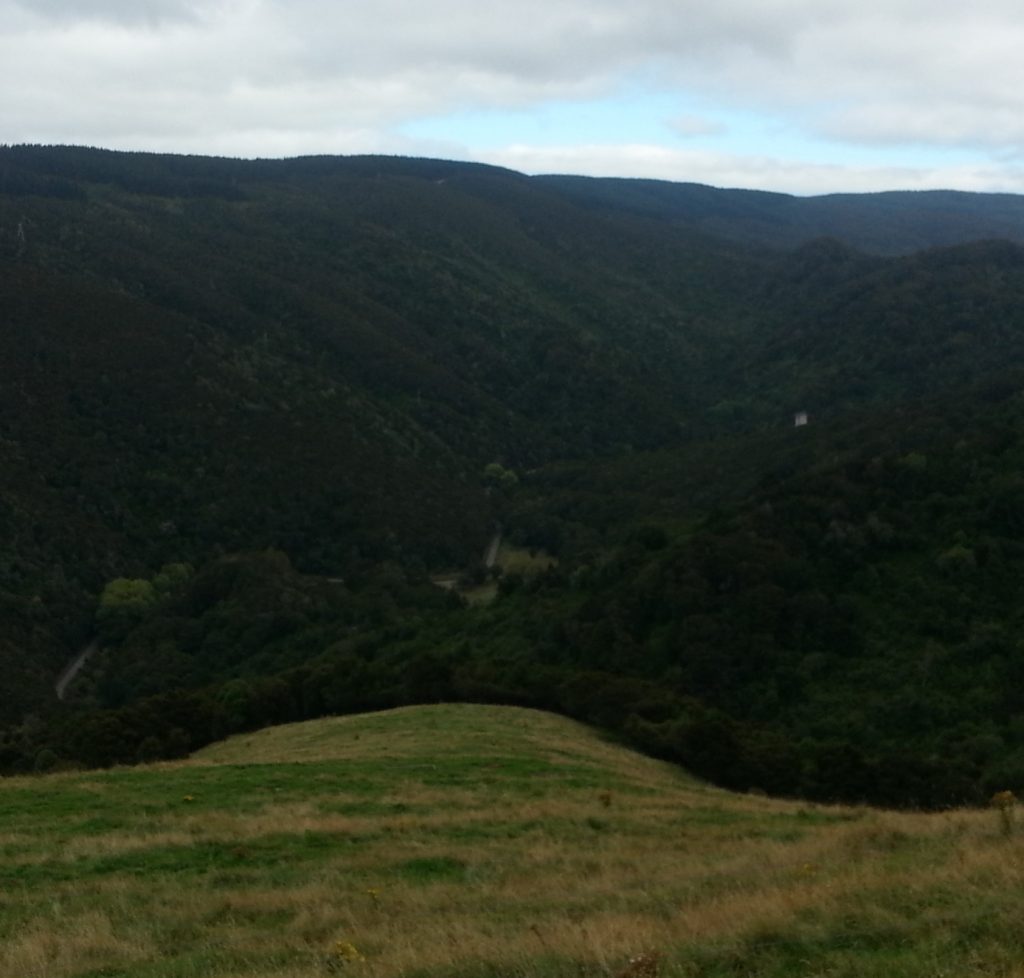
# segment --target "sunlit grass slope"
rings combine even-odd
[[[525,710],[471,706],[435,706],[297,724],[243,736],[209,748],[187,763],[0,781],[0,975],[4,978],[246,976],[549,976],[855,976],[1024,975],[1024,836],[1006,835],[992,811],[915,815],[805,805],[723,793],[615,745],[564,719]]]

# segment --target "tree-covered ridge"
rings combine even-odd
[[[1016,194],[979,194],[957,191],[905,191],[801,197],[772,192],[715,188],[703,185],[653,180],[551,176],[538,178],[589,207],[615,212],[628,212],[664,220],[702,232],[752,244],[791,248],[821,237],[834,237],[866,252],[887,255],[909,254],[926,248],[954,246],[988,238],[1024,242],[1024,200]]]
[[[1019,195],[933,190],[798,197],[782,193],[720,188],[684,182],[637,179],[544,175],[531,178],[494,166],[427,159],[371,156],[346,157],[316,156],[282,160],[245,160],[145,153],[118,153],[74,147],[14,146],[0,148],[0,195],[80,200],[88,196],[87,184],[105,186],[139,195],[181,199],[242,201],[266,183],[305,185],[341,175],[385,181],[397,178],[440,185],[454,179],[489,186],[491,199],[506,197],[509,186],[555,192],[552,198],[590,210],[663,222],[701,234],[770,247],[791,248],[820,237],[836,237],[864,251],[881,254],[907,254],[932,247],[949,246],[985,239],[1024,241],[1024,204]]]

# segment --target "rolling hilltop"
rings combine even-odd
[[[0,971],[49,978],[275,975],[290,978],[327,974],[386,976],[639,976],[814,975],[903,978],[936,974],[1018,974],[1024,963],[1018,932],[1021,841],[993,812],[954,811],[930,816],[790,803],[715,790],[665,765],[636,755],[567,720],[531,711],[462,705],[423,707],[277,727],[212,745],[187,762],[0,781],[4,840],[0,863],[5,892],[18,896],[0,905]]]
[[[633,744],[724,786],[816,798],[942,808],[1024,784],[1024,663],[1017,582],[1024,572],[1020,395],[1024,348],[1024,252],[1019,198],[939,193],[800,198],[648,182],[530,176],[473,164],[371,157],[248,161],[117,153],[66,147],[2,147],[0,155],[0,661],[0,770],[12,772],[174,758],[233,733],[326,715],[453,699],[546,708],[617,731]],[[97,638],[101,649],[58,704],[52,681],[74,654]],[[480,558],[500,534],[496,567]]]

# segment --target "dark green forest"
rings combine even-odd
[[[647,181],[536,177],[469,163],[374,157],[248,161],[25,146],[0,148],[0,670],[0,772],[173,758],[234,731],[313,716],[451,699],[534,705],[580,718],[726,786],[817,798],[941,807],[1024,786],[1024,656],[1016,591],[1024,572],[1024,203],[1015,196],[916,193],[804,198]],[[508,545],[551,556],[551,567],[529,573],[481,566],[481,554],[498,527]],[[53,683],[77,651],[95,640],[100,647],[61,702]],[[478,604],[432,580],[494,581],[494,600]]]

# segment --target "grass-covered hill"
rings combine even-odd
[[[1,782],[0,973],[37,978],[311,978],[322,975],[557,978],[661,978],[705,976],[884,978],[1020,973],[1024,966],[1019,930],[1022,843],[1012,824],[1013,812],[957,810],[931,816],[785,802],[715,790],[668,766],[636,755],[567,720],[535,711],[473,706],[431,706],[277,727],[216,744],[187,761],[126,769],[8,779]]]

